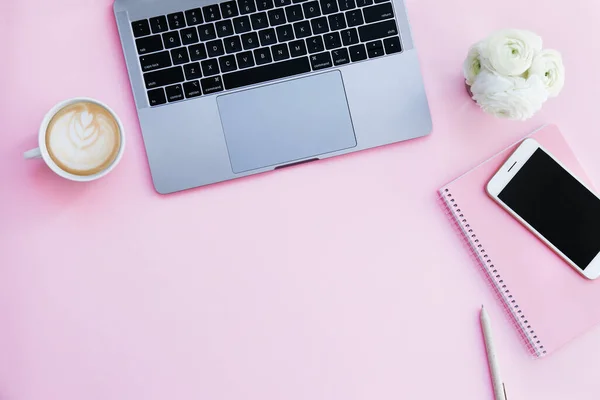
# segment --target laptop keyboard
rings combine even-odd
[[[133,22],[132,27],[150,106],[156,106],[256,84],[378,57],[402,51],[401,43],[391,0],[237,0]]]

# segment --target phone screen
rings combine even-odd
[[[544,151],[538,148],[501,192],[497,195],[503,202],[571,260],[581,269],[585,269],[600,251],[600,200]]]

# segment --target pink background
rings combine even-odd
[[[0,71],[0,400],[212,399],[492,399],[492,394],[477,317],[481,302],[491,311],[509,399],[597,399],[600,395],[600,328],[592,331],[545,360],[533,361],[528,355],[436,203],[435,189],[545,122],[557,122],[595,183],[600,182],[600,126],[597,97],[600,85],[596,39],[600,36],[600,3],[594,0],[506,0],[501,3],[477,0],[407,0],[434,121],[434,133],[427,138],[165,197],[153,190],[109,0],[1,1],[0,6],[0,35],[3,39]],[[541,113],[528,122],[504,122],[483,114],[465,94],[459,70],[469,45],[497,28],[524,27],[542,34],[546,45],[564,53],[568,81],[562,96],[547,103]],[[37,161],[23,161],[22,152],[36,145],[36,131],[45,111],[61,99],[84,95],[108,102],[122,117],[129,142],[122,164],[107,178],[89,185],[62,181]]]

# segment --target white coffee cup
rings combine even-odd
[[[79,182],[87,182],[99,179],[107,175],[115,168],[122,158],[125,147],[125,137],[122,122],[115,112],[108,106],[102,102],[94,99],[81,97],[67,100],[59,103],[52,108],[45,116],[41,124],[38,135],[38,141],[39,147],[28,151],[23,154],[26,159],[37,159],[42,158],[49,168],[58,175],[66,179]],[[46,140],[47,131],[50,123],[56,114],[65,108],[76,103],[93,103],[105,109],[111,114],[118,126],[120,137],[120,147],[116,156],[112,163],[102,170],[92,175],[77,175],[64,170],[52,159],[48,150]]]

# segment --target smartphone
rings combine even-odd
[[[589,279],[597,279],[600,275],[600,197],[569,171],[534,139],[525,139],[487,184],[488,195],[561,257],[580,274]]]

